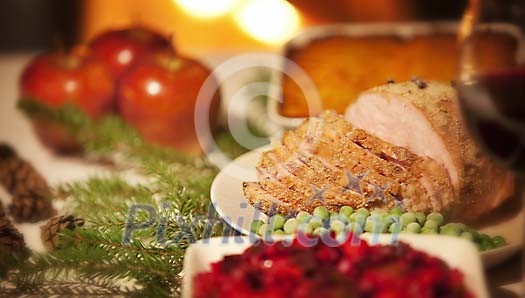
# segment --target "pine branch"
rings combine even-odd
[[[73,199],[67,200],[64,208],[67,212],[82,218],[99,222],[121,221],[125,220],[126,214],[123,215],[119,218],[115,218],[114,215],[126,213],[129,205],[141,203],[154,204],[152,196],[154,192],[148,187],[142,184],[132,185],[118,176],[104,177],[92,177],[85,181],[64,184],[58,187],[58,192]]]
[[[180,281],[177,277],[182,270],[182,259],[186,246],[195,240],[221,233],[221,222],[217,226],[218,219],[205,217],[204,211],[209,203],[209,187],[215,171],[205,168],[199,168],[196,175],[180,175],[185,171],[191,169],[184,165],[174,166],[158,162],[156,174],[148,187],[140,184],[132,185],[118,177],[104,178],[92,178],[86,181],[67,184],[60,187],[61,192],[67,193],[73,198],[71,210],[76,215],[81,214],[86,220],[85,226],[72,232],[66,231],[60,235],[62,240],[61,249],[48,254],[35,254],[31,261],[21,267],[17,276],[17,282],[22,288],[55,280],[61,276],[70,276],[72,271],[86,278],[101,278],[113,280],[134,278],[143,287],[139,293],[158,296],[177,295],[180,289]],[[169,239],[169,246],[160,248],[156,246],[153,240],[157,231],[155,227],[135,232],[132,246],[121,245],[124,224],[129,203],[147,203],[155,206],[154,194],[162,194],[163,200],[172,203],[172,208],[162,214],[167,217],[166,239]],[[135,219],[140,222],[147,220],[145,213]]]
[[[39,119],[58,124],[70,131],[71,136],[75,137],[76,141],[81,144],[86,151],[92,154],[103,156],[117,153],[121,153],[124,157],[130,161],[145,161],[158,159],[173,162],[188,162],[193,159],[173,149],[159,147],[148,143],[139,136],[137,132],[117,115],[109,115],[96,120],[91,119],[81,110],[72,104],[67,104],[59,108],[52,108],[44,105],[30,98],[23,98],[18,103],[18,108],[32,119]]]
[[[67,280],[54,280],[48,281],[44,284],[26,286],[12,287],[0,286],[0,289],[6,297],[25,297],[29,298],[46,297],[80,297],[126,297],[131,296],[136,289],[116,284],[112,280],[96,279],[98,280],[75,277]]]
[[[15,290],[37,295],[39,289],[77,295],[88,296],[115,290],[116,295],[157,297],[180,296],[180,276],[185,248],[192,242],[202,238],[231,233],[231,229],[220,220],[210,205],[209,190],[217,170],[203,158],[191,158],[170,149],[161,148],[148,144],[140,138],[136,132],[116,116],[108,116],[95,122],[74,106],[67,106],[57,109],[51,109],[30,99],[19,101],[19,108],[31,117],[57,123],[69,129],[87,153],[103,156],[113,156],[116,151],[147,177],[147,184],[130,184],[118,176],[102,177],[93,177],[85,181],[64,184],[58,187],[58,196],[67,197],[65,208],[67,212],[84,219],[87,223],[81,228],[63,231],[59,234],[60,244],[57,250],[43,254],[34,253],[28,262],[18,265],[17,270],[12,272],[9,279],[18,286]],[[134,232],[131,245],[122,245],[122,237],[130,204],[151,204],[157,212],[158,219],[162,217],[168,219],[162,236],[168,241],[162,244],[156,242],[158,230],[153,226]],[[247,150],[237,144],[231,135],[224,133],[218,136],[218,143],[233,157]],[[110,286],[123,279],[135,281],[137,287],[120,293]],[[102,283],[99,290],[88,291],[84,280],[91,280]],[[136,215],[135,222],[146,222],[148,215],[143,212]],[[162,203],[169,203],[167,210]]]
[[[99,155],[113,155],[117,152],[123,153],[128,160],[135,160],[146,163],[149,161],[161,160],[172,163],[175,162],[187,163],[192,162],[195,158],[187,156],[175,150],[157,146],[150,144],[143,140],[134,129],[123,121],[119,116],[115,115],[106,116],[97,120],[93,120],[86,115],[82,110],[72,104],[67,104],[59,108],[52,108],[42,104],[30,98],[23,98],[18,102],[17,107],[30,118],[43,120],[59,124],[70,131],[72,136],[82,145],[87,152]],[[233,138],[229,132],[222,132],[217,135],[218,142],[222,150],[232,157],[235,157],[247,151],[247,149],[237,143]]]
[[[72,277],[79,276],[86,279],[99,280],[109,280],[118,281],[123,279],[147,282],[143,286],[162,288],[167,292],[164,284],[168,282],[175,287],[181,286],[178,274],[183,270],[180,261],[185,251],[179,247],[155,248],[147,245],[138,240],[133,241],[132,245],[121,245],[121,231],[117,229],[101,231],[89,229],[80,229],[73,231],[67,231],[63,234],[64,248],[46,254],[34,254],[31,260],[18,268],[18,272],[12,279],[19,289],[33,288],[41,284],[48,284],[48,281],[68,280]],[[162,282],[163,284],[153,285],[153,281]]]

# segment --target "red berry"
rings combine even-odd
[[[291,297],[298,298],[321,297],[334,298],[353,297],[388,298],[472,298],[471,294],[463,286],[461,273],[455,270],[451,270],[440,260],[414,250],[407,245],[391,246],[368,246],[364,241],[358,245],[346,243],[339,247],[333,247],[321,242],[316,247],[302,247],[297,240],[291,247],[286,247],[278,243],[273,245],[263,244],[249,249],[243,254],[251,257],[247,260],[237,264],[238,268],[235,275],[223,275],[219,272],[212,271],[216,279],[228,285],[219,286],[220,289],[212,289],[206,285],[210,297],[247,297]],[[197,277],[196,284],[207,282],[216,286],[218,282],[211,282],[206,278]]]

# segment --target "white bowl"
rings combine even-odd
[[[439,258],[446,262],[450,267],[459,269],[464,275],[466,287],[478,298],[489,298],[486,286],[480,257],[476,247],[470,242],[460,238],[444,236],[424,235],[400,235],[399,240],[404,242],[410,245],[414,248]],[[187,250],[184,261],[184,272],[182,294],[182,298],[192,298],[193,278],[199,273],[209,271],[211,263],[217,262],[227,255],[240,254],[255,241],[255,237],[240,236],[236,237],[222,237],[212,238],[192,244]],[[393,242],[392,235],[382,234],[373,239],[368,239],[372,237],[362,237],[372,244],[380,243],[383,244],[389,244]]]

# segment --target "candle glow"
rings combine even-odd
[[[201,18],[211,18],[221,16],[231,11],[234,7],[238,0],[173,0],[176,4],[180,6],[184,11],[193,16]]]
[[[251,0],[238,10],[235,15],[235,19],[241,29],[252,37],[259,41],[269,44],[279,45],[285,42],[298,32],[300,25],[300,18],[298,13],[294,7],[286,1],[282,0]]]

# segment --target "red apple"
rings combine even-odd
[[[171,48],[171,42],[167,37],[149,29],[141,27],[108,31],[96,37],[91,41],[90,46],[93,50],[93,54],[107,65],[116,79],[130,66],[148,54],[157,51]]]
[[[204,82],[211,74],[210,70],[197,61],[189,58],[176,56],[168,51],[164,51],[144,60],[130,69],[120,80],[118,95],[118,105],[122,116],[128,123],[132,124],[145,139],[151,143],[174,148],[190,154],[197,154],[202,152],[195,132],[194,113],[197,96]],[[210,104],[209,125],[213,128],[216,121],[220,102],[219,93],[215,92]]]
[[[52,108],[58,108],[69,102],[76,105],[91,117],[96,118],[115,111],[115,84],[113,78],[103,63],[89,56],[87,52],[75,50],[68,53],[48,53],[37,56],[25,67],[20,79],[20,92],[21,98],[29,98]],[[65,129],[56,124],[39,119],[34,119],[33,125],[39,137],[44,144],[59,153],[69,153],[79,151],[79,146],[68,133]]]

